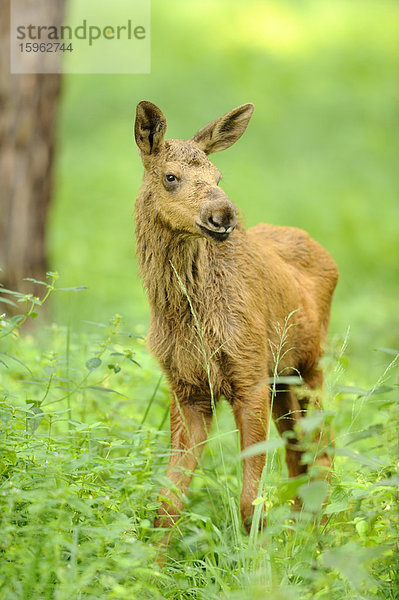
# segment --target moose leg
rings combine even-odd
[[[293,431],[295,427],[302,415],[302,409],[299,401],[295,394],[284,386],[278,386],[276,395],[273,400],[272,405],[272,414],[274,422],[278,431],[281,436],[288,431],[291,433],[287,440],[286,453],[286,461],[290,477],[295,477],[307,471],[306,465],[301,464],[301,460],[303,452],[299,447],[297,438]]]
[[[234,400],[233,409],[235,420],[240,433],[241,450],[244,451],[248,446],[267,440],[269,411],[269,401],[268,392],[264,387],[253,393]],[[254,509],[253,502],[258,494],[259,486],[265,462],[265,453],[249,457],[243,459],[243,485],[240,504],[242,521],[247,532],[250,532]],[[261,525],[265,524],[264,520]]]
[[[316,449],[316,454],[314,462],[319,468],[319,477],[328,478],[330,474],[332,461],[330,453],[330,449],[333,444],[333,438],[331,428],[329,432],[323,424],[314,436],[314,441]],[[316,367],[312,370],[302,376],[310,393],[299,398],[300,405],[303,413],[312,408],[322,411],[321,393],[323,382],[323,374],[321,370]]]
[[[309,465],[303,464],[301,460],[304,450],[300,447],[300,443],[295,432],[295,426],[306,413],[311,404],[321,410],[320,400],[317,395],[310,390],[308,385],[309,393],[298,398],[296,394],[288,389],[278,386],[277,392],[272,405],[272,413],[275,424],[281,436],[289,430],[291,436],[287,436],[286,459],[288,470],[290,477],[295,477],[307,472]],[[331,460],[328,451],[328,439],[323,428],[316,435],[315,440],[317,443],[317,454],[314,462],[321,467],[318,477],[328,477],[331,464]],[[316,378],[309,380],[318,389],[322,381],[322,375],[319,371]],[[295,498],[294,507],[297,511],[302,507],[299,498]]]
[[[210,402],[201,400],[192,403],[180,402],[172,397],[170,410],[171,432],[171,452],[167,474],[172,486],[162,488],[160,492],[161,505],[157,511],[158,515],[154,522],[155,527],[171,528],[178,519],[183,506],[182,495],[186,494],[193,474],[203,449],[212,418],[212,411]]]

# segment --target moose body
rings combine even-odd
[[[151,313],[148,343],[167,377],[171,391],[171,456],[167,473],[172,485],[161,490],[161,505],[158,510],[157,526],[171,527],[179,516],[192,474],[196,466],[211,424],[214,405],[223,395],[231,405],[239,431],[242,450],[267,438],[270,411],[280,434],[292,431],[310,403],[320,406],[319,397],[314,395],[322,386],[322,372],[319,365],[327,332],[331,300],[338,276],[336,265],[328,253],[303,230],[261,224],[246,231],[237,219],[235,207],[219,186],[220,173],[206,156],[229,147],[243,134],[253,110],[253,104],[242,105],[201,129],[191,140],[164,140],[166,121],[160,109],[150,102],[142,101],[137,108],[135,135],[145,169],[143,184],[136,202],[136,238],[140,270],[150,303]],[[244,526],[249,530],[265,458],[263,453],[244,459],[241,511]],[[285,451],[290,476],[301,475],[307,468],[301,462],[302,451],[295,434],[291,433]],[[297,396],[287,384],[274,384],[275,396],[271,402],[271,381],[276,381],[276,375],[298,375],[302,377],[306,391]],[[330,462],[326,433],[322,431],[318,435],[319,447],[316,462],[328,469]]]

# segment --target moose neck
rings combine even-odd
[[[203,295],[210,269],[214,268],[219,261],[215,244],[201,237],[195,237],[174,230],[164,223],[151,207],[151,198],[139,198],[136,204],[136,231],[137,251],[141,274],[149,299],[152,310],[166,314],[172,311],[176,315],[186,308],[188,297],[195,304]]]

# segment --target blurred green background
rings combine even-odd
[[[60,272],[62,286],[88,285],[85,293],[55,296],[52,315],[58,322],[80,328],[85,320],[105,321],[118,312],[130,326],[146,333],[149,311],[138,275],[135,254],[133,207],[143,172],[133,139],[134,108],[139,100],[148,99],[159,105],[168,119],[168,137],[187,138],[208,122],[247,100],[255,103],[255,111],[246,134],[234,147],[211,158],[223,173],[222,187],[242,212],[249,227],[260,221],[303,228],[329,250],[338,263],[341,276],[332,310],[331,339],[344,337],[350,326],[348,354],[352,355],[352,366],[367,379],[370,373],[369,354],[379,346],[398,348],[399,236],[398,160],[399,88],[399,3],[384,1],[216,1],[152,0],[152,70],[150,75],[65,75],[58,135],[55,196],[49,220],[48,247],[52,268]]]

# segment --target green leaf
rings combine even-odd
[[[150,528],[152,524],[151,523],[149,519],[142,519],[140,522],[141,527],[145,529],[146,529]]]
[[[369,526],[367,522],[363,519],[360,519],[356,521],[355,526],[356,530],[360,538],[366,539],[368,537],[369,531]]]
[[[353,394],[359,397],[381,394],[385,393],[392,390],[393,388],[389,386],[381,386],[367,390],[359,387],[353,386],[336,386],[333,388],[335,393],[340,394]]]
[[[347,457],[357,461],[363,465],[375,468],[377,468],[385,465],[384,461],[374,457],[369,457],[356,451],[353,451],[345,448],[335,448],[334,452],[336,456],[337,455]]]
[[[97,357],[93,357],[86,362],[86,367],[89,371],[93,371],[99,367],[100,367],[102,363],[101,359]]]
[[[383,427],[382,423],[372,425],[365,430],[355,433],[351,435],[349,440],[346,445],[349,445],[356,441],[373,437],[377,437],[381,435],[383,431]]]
[[[86,286],[77,286],[75,287],[57,288],[53,291],[59,291],[68,292],[70,291],[75,292],[79,292],[84,291],[88,289]]]
[[[87,320],[84,320],[83,322],[88,324],[96,326],[97,327],[104,328],[108,327],[105,324],[91,321]]]
[[[305,485],[309,477],[305,474],[288,480],[279,484],[278,489],[278,494],[282,504],[294,498],[298,495],[298,491],[301,486]]]
[[[266,379],[266,383],[271,384],[275,384],[298,385],[302,385],[303,381],[302,377],[296,375],[294,376],[284,376],[270,377]]]
[[[37,406],[33,406],[28,414],[28,417],[30,422],[30,426],[33,433],[34,433],[40,424],[43,419],[45,413],[43,412],[41,408]]]
[[[32,305],[40,306],[42,305],[42,301],[37,297],[36,297],[31,294],[25,294],[16,301],[21,303],[24,302],[28,302],[34,304]]]
[[[34,282],[33,283],[45,286],[49,285],[47,283],[39,280],[37,280],[33,278],[24,278],[24,281]]]
[[[377,352],[378,351],[391,355],[396,356],[399,354],[399,350],[397,350],[389,348],[377,348]]]
[[[354,386],[334,386],[333,391],[337,394],[352,394],[358,396],[364,396],[368,395],[369,392],[363,388],[358,387]]]
[[[254,501],[253,499],[252,505],[255,506],[265,503],[265,498],[261,497],[257,497]]]
[[[12,290],[6,289],[8,288],[1,287],[0,289],[0,293],[5,293],[13,295],[21,298],[25,296],[25,294],[23,294],[20,292],[19,292]]]
[[[115,390],[110,388],[106,388],[101,386],[88,386],[88,387],[84,389],[91,389],[105,393],[113,393],[123,397],[127,397],[125,395]]]
[[[285,446],[285,440],[281,438],[272,439],[254,444],[245,449],[239,456],[240,459],[255,456],[261,454],[281,448]]]
[[[301,418],[298,424],[299,428],[305,433],[310,433],[320,428],[320,427],[324,421],[324,412],[319,411],[307,416]]]
[[[399,487],[399,474],[396,474],[392,476],[393,477],[383,479],[373,484],[373,487]]]
[[[336,514],[340,512],[342,512],[348,509],[349,505],[349,503],[347,499],[343,499],[335,502],[332,502],[326,507],[325,512],[327,515]]]
[[[83,423],[77,423],[79,424],[74,423],[77,432],[80,431],[96,429],[103,429],[107,427],[103,422],[96,422],[91,424]]]
[[[17,358],[9,354],[4,352],[0,352],[1,355],[5,356],[10,359],[18,363],[24,367],[29,373],[33,373],[32,372],[28,366],[20,360]]]
[[[367,566],[367,563],[371,562],[383,553],[384,549],[373,546],[372,548],[364,548],[359,544],[352,541],[342,546],[323,552],[322,558],[323,562],[326,567],[338,570],[343,577],[348,580],[350,584],[355,590],[361,586],[366,585],[370,588],[376,581],[370,577]]]
[[[130,338],[134,338],[142,340],[146,339],[144,337],[139,335],[133,334],[129,332],[119,332],[119,335],[125,337]]]
[[[135,360],[131,358],[129,359],[132,363],[136,364],[139,368],[142,368],[140,364]]]
[[[311,512],[318,512],[321,508],[327,497],[328,491],[328,486],[326,482],[321,480],[317,480],[304,485],[300,486],[298,490],[298,494],[302,500],[305,509]]]
[[[0,297],[0,302],[7,304],[7,305],[16,306],[16,304],[7,298],[3,297]],[[1,289],[0,291],[1,293]]]

